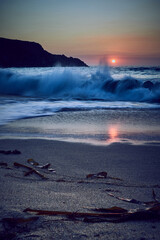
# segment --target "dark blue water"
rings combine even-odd
[[[101,67],[79,68],[24,68],[0,69],[0,137],[34,137],[64,140],[86,142],[101,144],[117,141],[148,142],[154,142],[159,143],[160,137],[160,68],[156,67],[120,67],[110,68],[102,66]]]

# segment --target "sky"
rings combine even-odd
[[[160,0],[26,0],[0,0],[0,37],[38,42],[42,45],[44,49],[54,54],[64,54],[67,56],[77,57],[84,61],[89,65],[97,65],[102,59],[107,61],[111,64],[120,65],[160,65]],[[115,63],[110,62],[115,59]]]

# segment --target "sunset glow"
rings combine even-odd
[[[118,66],[141,65],[159,65],[160,59],[159,36],[159,29],[160,13],[159,15],[160,4],[160,0],[136,0],[132,1],[124,0],[120,1],[116,0],[96,0],[92,1],[88,0],[75,1],[75,0],[62,1],[50,0],[30,0],[26,1],[14,0],[15,1],[6,0],[0,2],[0,37],[37,42],[41,44],[43,48],[53,54],[59,54],[79,58],[84,61],[89,65],[99,65],[101,59],[110,56],[110,64]]]

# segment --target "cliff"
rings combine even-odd
[[[64,55],[58,55],[52,54],[44,50],[40,44],[35,42],[24,41],[18,40],[13,40],[4,38],[0,38],[0,67],[50,67],[59,65],[62,66],[70,66],[68,67],[75,66],[83,66],[87,67],[87,66],[84,62],[77,58],[67,57]]]

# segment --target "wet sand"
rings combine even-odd
[[[121,223],[110,223],[106,222],[98,223],[89,223],[67,219],[63,216],[39,216],[38,219],[26,223],[14,224],[4,223],[3,218],[29,218],[34,215],[22,211],[27,208],[43,210],[47,210],[81,212],[86,212],[88,208],[108,208],[114,206],[122,207],[126,209],[131,209],[142,208],[141,205],[121,201],[108,195],[108,193],[112,193],[116,196],[128,198],[133,198],[142,201],[153,201],[152,188],[156,192],[156,197],[160,199],[160,146],[150,145],[141,145],[137,146],[126,144],[115,143],[108,146],[95,146],[86,144],[72,143],[44,140],[26,140],[6,139],[0,141],[0,150],[12,150],[16,149],[22,152],[19,155],[9,154],[10,155],[0,154],[0,162],[7,163],[7,166],[0,166],[0,198],[1,220],[0,226],[1,236],[5,239],[77,239],[127,239],[159,239],[160,232],[158,220],[148,220],[128,221]],[[37,170],[48,179],[43,179],[39,176],[33,173],[27,176],[23,174],[29,170],[21,167],[18,168],[14,166],[14,162],[24,164]],[[41,165],[49,163],[56,172],[51,172],[46,169],[41,169],[28,163],[27,159],[33,159]],[[96,173],[106,171],[108,175],[106,179],[87,179],[86,175],[92,173]]]

